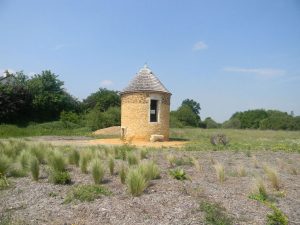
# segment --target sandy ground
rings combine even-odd
[[[75,185],[93,183],[92,179],[90,174],[82,174],[78,167],[68,166],[73,181],[73,185],[54,185],[48,182],[46,168],[42,168],[41,179],[37,182],[32,181],[30,177],[20,178],[10,178],[13,184],[10,189],[0,191],[0,216],[9,214],[20,224],[116,224],[149,224],[153,225],[178,224],[204,224],[204,214],[199,209],[200,202],[204,200],[219,203],[226,208],[228,214],[234,218],[234,224],[250,225],[254,224],[261,225],[266,224],[266,215],[272,211],[263,204],[247,197],[253,191],[254,177],[258,175],[263,177],[269,194],[276,198],[276,204],[289,218],[291,224],[300,224],[300,164],[300,155],[295,153],[272,152],[266,151],[253,152],[258,161],[258,168],[254,164],[252,158],[247,156],[244,152],[215,151],[207,152],[187,152],[175,150],[151,150],[148,159],[154,160],[159,166],[161,170],[161,179],[152,181],[141,197],[131,197],[125,186],[121,184],[117,174],[111,176],[106,170],[104,186],[113,192],[112,196],[104,196],[92,202],[75,202],[67,204],[63,203],[68,191]],[[199,162],[203,170],[199,171],[191,165],[182,165],[191,180],[179,181],[172,178],[169,174],[170,166],[166,158],[169,153],[184,158],[194,156]],[[276,196],[276,192],[273,188],[263,172],[263,166],[266,162],[278,170],[281,181],[281,190],[285,196],[281,197]],[[226,179],[224,183],[220,183],[216,176],[213,165],[213,161],[218,161],[225,165]],[[234,173],[238,165],[244,165],[246,172],[246,177],[239,177]],[[293,167],[297,168],[298,175],[294,175],[289,170]],[[121,160],[117,160],[116,164],[120,166]],[[55,193],[54,197],[49,193]]]

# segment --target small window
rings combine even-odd
[[[151,100],[150,107],[150,122],[157,122],[158,118],[157,120],[158,116],[158,100]]]

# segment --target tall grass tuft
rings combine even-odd
[[[140,152],[140,158],[142,159],[146,159],[148,154],[148,153],[147,149],[141,149]]]
[[[65,171],[66,167],[66,165],[64,157],[62,153],[58,151],[54,151],[48,158],[48,164],[52,170],[59,171]]]
[[[90,164],[90,168],[93,179],[95,184],[98,184],[102,182],[104,175],[104,169],[99,159],[93,159]]]
[[[253,163],[255,168],[259,168],[259,164],[257,159],[255,155],[252,157]]]
[[[135,153],[131,152],[129,154],[128,152],[127,158],[129,166],[130,165],[137,165],[139,161],[138,158]]]
[[[79,163],[81,172],[84,173],[88,173],[88,164],[90,160],[90,155],[86,153],[83,153],[80,157]]]
[[[268,198],[268,196],[266,188],[263,181],[261,177],[257,177],[255,180],[255,189],[254,193],[250,194],[249,198],[252,199],[262,202],[265,202]]]
[[[239,177],[244,177],[248,174],[247,173],[244,166],[243,165],[239,165],[238,167],[237,165],[237,173]]]
[[[169,166],[172,167],[175,165],[176,157],[172,154],[168,154],[166,157],[167,161],[169,162]]]
[[[44,144],[37,144],[39,145],[35,145],[31,146],[30,151],[30,153],[38,159],[41,164],[45,163],[46,161],[46,156],[49,151],[49,146],[48,146]]]
[[[267,165],[263,165],[265,166],[263,167],[266,174],[273,187],[274,188],[278,191],[280,188],[281,183],[280,180],[278,173],[275,169]]]
[[[122,184],[125,184],[127,172],[127,167],[123,164],[125,163],[123,163],[120,169],[119,173],[120,179]]]
[[[0,155],[0,176],[6,176],[9,170],[11,163],[11,159],[6,156],[7,155],[1,154]]]
[[[129,170],[127,175],[126,182],[128,190],[133,196],[140,196],[143,192],[147,186],[147,183],[143,175],[138,169],[134,168],[133,168]]]
[[[30,169],[33,180],[38,181],[39,177],[39,162],[37,158],[36,157],[32,157],[30,160]]]
[[[139,165],[138,169],[141,174],[143,175],[147,182],[148,181],[155,179],[158,179],[160,176],[160,171],[157,165],[152,161],[147,161],[149,162],[143,162],[143,163]]]
[[[31,156],[30,152],[29,152],[25,150],[24,150],[20,153],[19,157],[19,161],[23,170],[28,170],[29,168],[30,160]]]
[[[201,170],[202,172],[202,167],[199,162],[195,157],[192,157],[192,162],[196,169],[196,170],[200,172]]]
[[[80,156],[79,152],[75,149],[72,149],[68,156],[68,160],[70,164],[73,164],[77,166],[78,168],[79,164]]]
[[[110,157],[108,162],[109,166],[109,170],[111,175],[113,175],[114,174],[115,162],[113,157]]]
[[[222,164],[218,162],[216,162],[216,164],[214,166],[218,180],[222,183],[225,181],[225,170],[223,164]]]

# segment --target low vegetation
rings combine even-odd
[[[225,208],[221,207],[220,204],[208,202],[209,201],[202,201],[200,204],[200,210],[204,212],[205,214],[205,220],[206,224],[213,225],[234,225],[233,220],[226,212]]]
[[[181,168],[176,168],[172,170],[169,171],[171,172],[169,172],[171,176],[175,179],[183,181],[183,180],[187,180],[188,178],[185,171]]]
[[[144,176],[139,170],[135,168],[131,168],[128,172],[126,178],[126,182],[128,191],[134,196],[140,196],[146,188],[147,186],[147,182]]]

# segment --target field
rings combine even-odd
[[[85,146],[76,144],[83,136],[72,137],[74,144],[61,145],[66,137],[55,137],[33,138],[28,135],[18,135],[24,138],[2,139],[0,143],[0,224],[199,224],[300,224],[300,218],[300,154],[300,132],[240,130],[207,130],[189,128],[184,129],[171,129],[172,140],[185,140],[189,143],[181,148],[136,148],[132,146]],[[54,133],[44,133],[50,136]],[[46,140],[51,138],[51,144]],[[61,131],[62,136],[67,132]],[[81,133],[76,135],[86,135]]]

